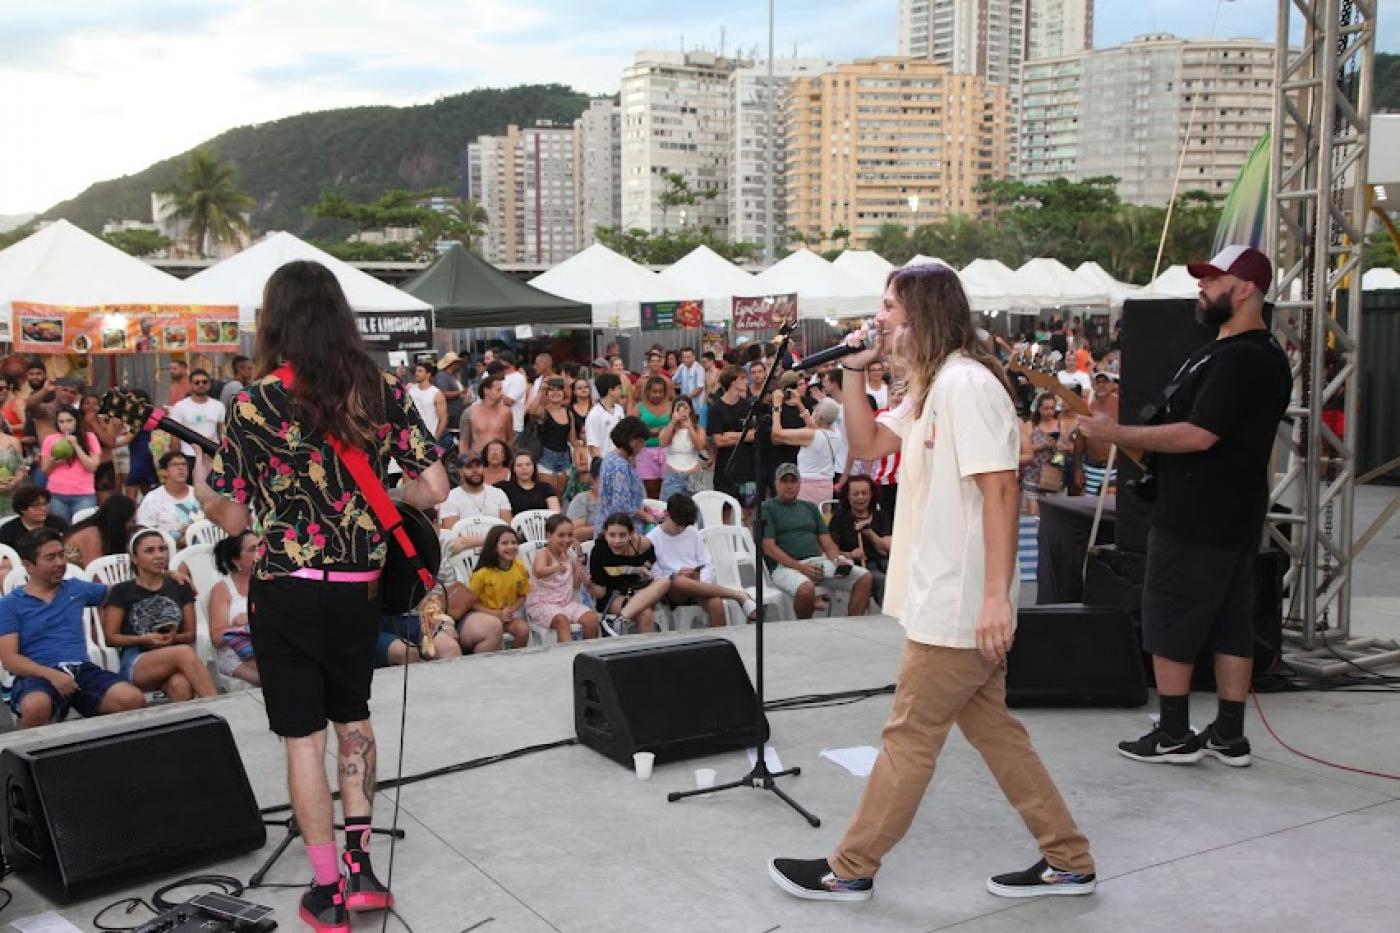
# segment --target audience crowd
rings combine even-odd
[[[487,351],[471,373],[455,352],[400,372],[423,419],[445,452],[456,485],[432,517],[442,536],[447,621],[430,633],[436,659],[698,623],[713,626],[757,618],[752,588],[759,560],[780,610],[805,619],[843,599],[842,614],[863,615],[881,602],[898,490],[899,455],[867,463],[853,457],[845,440],[841,404],[855,392],[878,414],[901,404],[901,384],[876,363],[860,374],[831,365],[811,374],[786,373],[749,414],[771,362],[772,345],[755,343],[722,355],[650,348],[642,372],[630,372],[616,345],[586,366],[538,353],[528,373],[510,351]],[[0,653],[10,706],[22,727],[53,721],[72,709],[86,716],[140,707],[153,697],[179,701],[259,681],[248,621],[248,586],[259,543],[251,532],[218,540],[212,552],[218,579],[201,599],[187,573],[170,574],[171,562],[202,515],[189,484],[194,448],[98,415],[98,397],[72,379],[50,379],[41,360],[33,360],[23,374],[0,380],[0,569],[10,594],[0,601]],[[1107,449],[1078,433],[1078,416],[1060,399],[1012,371],[1022,424],[1021,479],[1024,512],[1035,516],[1044,497],[1113,490]],[[1117,355],[1111,344],[1096,353],[1077,318],[1008,339],[985,337],[1004,361],[1039,350],[1063,363],[1055,379],[1094,409],[1117,416]],[[170,416],[217,443],[226,412],[253,377],[251,362],[239,356],[221,385],[204,370],[171,364]],[[417,616],[385,617],[377,657],[380,666],[422,660]],[[746,524],[762,482],[765,536],[758,554],[705,531],[716,524]],[[111,555],[126,555],[126,578],[110,586],[84,580],[81,570]],[[113,671],[93,662],[110,649]],[[207,649],[200,650],[199,627],[207,627]]]

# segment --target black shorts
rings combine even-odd
[[[281,737],[305,737],[325,729],[326,722],[345,723],[367,720],[381,614],[377,583],[332,583],[283,576],[272,580],[252,579],[249,594],[249,622],[270,729]]]
[[[1253,620],[1254,580],[1257,547],[1224,547],[1183,541],[1156,527],[1149,530],[1142,602],[1144,648],[1152,655],[1183,663],[1194,663],[1206,646],[1216,653],[1248,658],[1253,656],[1254,631]]]

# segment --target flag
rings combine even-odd
[[[1263,250],[1270,195],[1271,137],[1267,131],[1256,145],[1243,166],[1230,193],[1225,201],[1215,235],[1211,253],[1215,254],[1229,244],[1244,244]]]

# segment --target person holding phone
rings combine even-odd
[[[187,584],[173,580],[168,576],[169,549],[163,536],[154,529],[143,529],[133,534],[128,547],[136,578],[112,586],[101,613],[106,642],[121,651],[120,677],[143,691],[160,691],[176,701],[216,696],[217,689],[208,670],[194,649],[196,634],[193,589]]]

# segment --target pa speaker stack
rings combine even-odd
[[[205,713],[105,727],[100,733],[63,734],[32,744],[6,748],[0,756],[0,776],[4,789],[3,852],[13,868],[40,892],[61,903],[104,892],[175,869],[187,869],[263,847],[266,836],[259,810],[227,723],[220,717]]]

